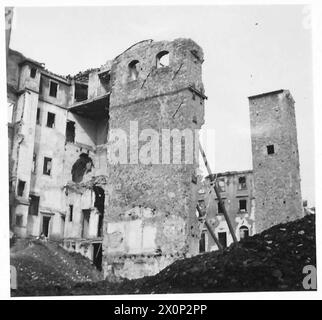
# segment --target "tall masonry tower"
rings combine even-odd
[[[255,219],[256,232],[260,232],[276,224],[296,219],[302,217],[303,213],[300,184],[299,157],[297,139],[297,135],[294,102],[293,98],[288,90],[280,90],[249,97],[253,165],[255,192]]]

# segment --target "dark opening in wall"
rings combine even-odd
[[[47,127],[52,128],[56,127],[55,126],[55,115],[54,113],[48,112],[47,117]]]
[[[246,178],[245,176],[241,176],[243,177],[239,177],[238,180],[238,190],[242,190],[247,189]]]
[[[23,216],[21,215],[16,215],[16,226],[21,227],[23,226]]]
[[[32,173],[36,173],[37,157],[36,153],[33,154],[32,167]]]
[[[77,102],[87,100],[88,98],[88,85],[86,84],[79,83],[75,83],[75,99]]]
[[[70,142],[73,143],[75,142],[75,122],[71,121],[67,121],[66,126],[66,134],[65,132],[66,138],[66,142]]]
[[[218,214],[223,214],[224,213],[223,208],[220,203],[219,200],[217,204]],[[222,201],[223,203],[224,205],[224,201]]]
[[[206,231],[202,231],[200,240],[199,241],[199,252],[202,253],[206,251]]]
[[[80,153],[79,159],[73,164],[71,174],[72,172],[72,181],[78,183],[80,183],[83,179],[84,175],[89,172],[90,172],[93,166],[93,162],[91,158],[87,155],[89,154],[82,153],[81,155]]]
[[[162,51],[158,53],[156,57],[156,67],[158,68],[160,68],[164,67],[169,66],[169,52],[167,51]]]
[[[103,233],[103,228],[104,212],[105,194],[104,189],[100,188],[102,187],[95,186],[93,189],[95,193],[95,200],[94,205],[97,209],[99,211],[99,215],[98,226],[97,235],[98,237],[102,237]]]
[[[274,145],[268,145],[267,148],[267,153],[268,155],[276,153],[275,152]]]
[[[49,95],[52,97],[56,97],[57,95],[58,83],[51,81],[50,82],[50,86]]]
[[[30,203],[28,213],[30,215],[38,216],[39,206],[39,198],[40,200],[39,196],[30,195]]]
[[[218,240],[220,244],[221,244],[223,248],[226,248],[227,246],[227,236],[226,232],[218,232]]]
[[[240,239],[248,238],[249,236],[249,231],[248,227],[244,226],[241,226],[239,230],[240,235]]]
[[[52,159],[48,157],[44,157],[43,173],[43,174],[47,175],[51,175],[52,163]]]
[[[139,62],[138,60],[134,60],[129,63],[129,76],[130,80],[136,80],[138,78],[139,70]]]
[[[40,125],[40,108],[37,108],[36,120],[36,124]]]
[[[97,269],[100,271],[102,270],[102,243],[94,243],[93,246],[93,262]]]
[[[247,200],[243,199],[242,199],[240,200],[239,201],[239,211],[242,212],[247,212]]]
[[[30,72],[30,76],[31,78],[35,78],[36,77],[37,69],[33,67],[31,67]]]
[[[27,182],[20,180],[18,180],[17,195],[19,196],[23,196],[24,191],[25,187],[25,183]]]
[[[200,215],[199,217],[205,216],[206,212],[206,207],[205,200],[201,199],[202,200],[198,200],[198,204],[200,211]]]
[[[69,222],[72,222],[73,220],[73,205],[69,205]]]

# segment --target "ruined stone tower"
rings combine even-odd
[[[256,232],[260,232],[276,224],[299,218],[303,216],[300,183],[299,158],[294,103],[292,96],[288,90],[280,90],[249,97],[252,148],[255,191],[255,200],[256,206],[255,210]]]
[[[114,59],[111,70],[111,80],[112,90],[110,100],[108,149],[110,153],[114,142],[111,136],[113,130],[120,130],[126,133],[124,140],[127,152],[127,164],[108,164],[107,172],[105,229],[103,245],[103,268],[105,275],[114,274],[129,278],[136,278],[157,273],[175,260],[198,252],[198,224],[195,212],[197,198],[196,161],[189,163],[167,163],[167,151],[161,134],[164,129],[178,129],[181,133],[185,129],[195,132],[204,122],[204,92],[201,76],[201,67],[203,60],[203,53],[201,48],[190,39],[178,39],[171,42],[154,42],[150,40],[139,42]],[[143,147],[156,138],[159,143],[158,150],[150,150],[151,162],[142,160]],[[158,133],[159,137],[148,134],[145,129]],[[180,153],[184,154],[184,147]]]

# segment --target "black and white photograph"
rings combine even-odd
[[[217,4],[97,5],[63,5],[52,2],[48,6],[16,4],[1,7],[5,26],[2,62],[3,107],[1,197],[3,254],[9,299],[42,297],[95,296],[115,296],[160,295],[211,294],[211,300],[221,293],[282,293],[317,292],[316,228],[316,122],[317,116],[314,95],[314,62],[312,22],[312,4]]]

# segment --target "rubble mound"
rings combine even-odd
[[[77,283],[90,281],[92,282],[102,280],[103,276],[92,264],[90,260],[78,253],[71,253],[62,248],[58,243],[52,242],[47,242],[39,240],[20,239],[10,250],[10,264],[16,267],[17,273],[18,289],[17,294],[28,295],[38,295],[38,290],[43,291],[47,286],[57,290],[63,287],[67,289],[73,286]]]
[[[233,244],[222,252],[216,251],[202,254],[189,258],[176,261],[156,275],[135,280],[122,279],[118,282],[109,280],[94,282],[78,283],[72,287],[66,288],[55,288],[48,286],[37,292],[42,295],[77,295],[132,294],[181,293],[230,292],[255,291],[286,291],[303,290],[302,282],[304,277],[303,267],[307,265],[316,265],[315,226],[315,215],[308,215],[303,218],[295,221],[277,225],[261,233],[240,241],[238,245]]]

